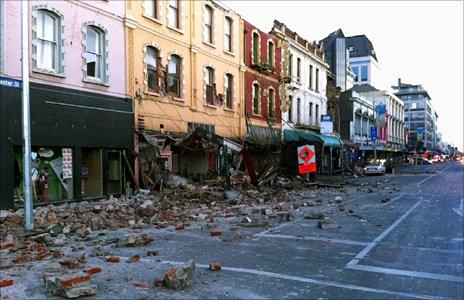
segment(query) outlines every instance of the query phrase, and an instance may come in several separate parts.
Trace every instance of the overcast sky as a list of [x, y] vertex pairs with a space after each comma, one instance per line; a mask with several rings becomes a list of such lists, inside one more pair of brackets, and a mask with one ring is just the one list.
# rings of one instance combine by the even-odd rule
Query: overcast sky
[[221, 1], [248, 21], [266, 32], [270, 31], [274, 19], [281, 21], [309, 41], [320, 40], [340, 27], [346, 36], [365, 34], [372, 42], [385, 80], [391, 85], [395, 85], [399, 76], [404, 83], [422, 84], [432, 97], [432, 103], [438, 114], [438, 129], [443, 135], [443, 140], [463, 149], [464, 122], [463, 117], [463, 81], [463, 2], [459, 1], [382, 1], [253, 1], [226, 0]]

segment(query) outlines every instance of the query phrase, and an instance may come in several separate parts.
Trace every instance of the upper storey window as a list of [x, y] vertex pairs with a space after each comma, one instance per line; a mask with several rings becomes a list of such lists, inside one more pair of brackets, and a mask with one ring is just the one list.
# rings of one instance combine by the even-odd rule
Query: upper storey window
[[224, 50], [228, 52], [232, 52], [232, 19], [228, 17], [225, 18], [224, 31]]
[[179, 23], [179, 10], [180, 4], [179, 0], [171, 0], [169, 1], [168, 10], [168, 21], [169, 26], [175, 28], [179, 29], [180, 28]]
[[253, 61], [252, 59], [253, 64], [259, 64], [259, 43], [260, 37], [259, 39], [259, 34], [255, 32], [254, 34], [253, 32], [253, 53], [252, 51], [253, 57]]
[[85, 54], [86, 66], [86, 76], [90, 78], [98, 79], [104, 82], [106, 68], [105, 67], [106, 63], [105, 34], [101, 29], [95, 26], [87, 26], [86, 37], [86, 50]]
[[60, 59], [61, 49], [60, 18], [55, 14], [46, 10], [38, 10], [37, 15], [37, 27], [35, 45], [36, 43], [36, 66], [37, 68], [58, 73], [61, 72], [61, 63]]
[[205, 6], [204, 26], [204, 41], [211, 44], [213, 43], [213, 9], [210, 7], [209, 6]]
[[146, 16], [153, 18], [158, 19], [158, 0], [145, 0], [144, 3], [144, 12]]

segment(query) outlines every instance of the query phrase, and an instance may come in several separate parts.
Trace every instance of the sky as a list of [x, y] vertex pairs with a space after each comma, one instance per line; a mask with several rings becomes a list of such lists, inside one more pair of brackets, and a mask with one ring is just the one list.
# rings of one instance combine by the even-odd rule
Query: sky
[[346, 36], [365, 34], [373, 44], [385, 83], [389, 86], [396, 85], [398, 78], [405, 83], [422, 84], [432, 98], [432, 104], [438, 114], [438, 131], [442, 133], [443, 140], [463, 150], [464, 123], [463, 116], [464, 106], [463, 87], [464, 83], [463, 66], [463, 8], [463, 1], [287, 1], [263, 1], [224, 0], [220, 1], [239, 14], [245, 19], [267, 33], [271, 30], [274, 18], [280, 21], [309, 41], [319, 41], [340, 27]]

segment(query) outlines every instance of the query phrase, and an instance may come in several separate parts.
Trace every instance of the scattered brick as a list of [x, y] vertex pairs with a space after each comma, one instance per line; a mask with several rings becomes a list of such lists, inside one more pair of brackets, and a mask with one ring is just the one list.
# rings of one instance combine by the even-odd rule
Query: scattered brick
[[0, 250], [2, 250], [14, 247], [14, 243], [10, 242], [6, 242], [4, 243], [0, 243]]
[[209, 270], [214, 271], [218, 271], [222, 269], [222, 267], [220, 263], [218, 262], [212, 262], [214, 263], [210, 263], [209, 268]]
[[58, 282], [60, 287], [64, 288], [66, 287], [70, 287], [81, 284], [87, 282], [91, 279], [91, 276], [88, 274], [84, 274], [86, 275], [78, 275], [73, 277], [67, 278], [57, 278]]
[[14, 280], [10, 279], [4, 279], [0, 281], [0, 288], [8, 287], [14, 284]]
[[117, 256], [110, 256], [106, 258], [106, 261], [112, 263], [118, 263], [120, 262], [120, 258]]
[[212, 230], [210, 233], [211, 236], [221, 236], [222, 234], [222, 232], [218, 230]]
[[154, 286], [157, 287], [163, 287], [165, 285], [164, 278], [162, 277], [157, 277], [159, 278], [155, 278], [154, 282]]
[[87, 270], [83, 271], [86, 273], [90, 275], [91, 275], [102, 272], [102, 269], [98, 267], [95, 267], [91, 268]]
[[128, 259], [127, 263], [134, 263], [139, 261], [140, 260], [140, 256], [141, 255], [137, 254], [132, 256]]
[[142, 283], [134, 283], [134, 285], [133, 283], [134, 287], [139, 288], [151, 288], [147, 285]]
[[185, 229], [185, 225], [184, 224], [180, 224], [180, 225], [175, 226], [175, 230], [184, 230]]

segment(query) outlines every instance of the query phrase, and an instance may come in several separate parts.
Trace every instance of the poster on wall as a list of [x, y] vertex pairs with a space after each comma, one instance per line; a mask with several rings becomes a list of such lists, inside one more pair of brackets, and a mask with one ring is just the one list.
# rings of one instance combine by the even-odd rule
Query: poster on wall
[[68, 179], [72, 178], [72, 149], [70, 148], [62, 148], [62, 178], [64, 179]]

